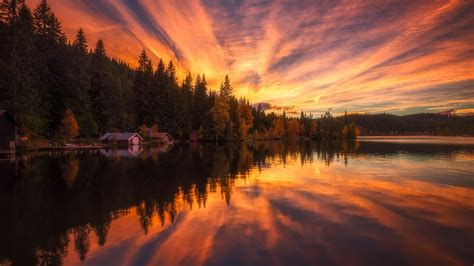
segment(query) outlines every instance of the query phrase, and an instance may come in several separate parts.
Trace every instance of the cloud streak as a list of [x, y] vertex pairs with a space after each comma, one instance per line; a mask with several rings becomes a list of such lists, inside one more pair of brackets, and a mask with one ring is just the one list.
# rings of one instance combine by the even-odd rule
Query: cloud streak
[[[406, 113], [445, 108], [461, 110], [474, 108], [474, 16], [474, 2], [465, 0], [417, 1], [400, 0], [366, 1], [343, 0], [335, 1], [284, 1], [276, 0], [238, 1], [210, 0], [199, 1], [133, 0], [99, 0], [92, 3], [86, 0], [49, 0], [63, 23], [64, 29], [71, 38], [79, 27], [83, 27], [92, 43], [99, 38], [104, 39], [109, 54], [135, 66], [142, 47], [150, 52], [155, 62], [160, 58], [177, 62], [181, 75], [187, 72], [205, 73], [215, 89], [225, 74], [230, 74], [238, 95], [247, 97], [254, 102], [267, 102], [279, 106], [293, 106], [297, 109], [317, 113], [330, 108], [337, 112], [387, 112]], [[37, 0], [28, 3], [35, 5]]]

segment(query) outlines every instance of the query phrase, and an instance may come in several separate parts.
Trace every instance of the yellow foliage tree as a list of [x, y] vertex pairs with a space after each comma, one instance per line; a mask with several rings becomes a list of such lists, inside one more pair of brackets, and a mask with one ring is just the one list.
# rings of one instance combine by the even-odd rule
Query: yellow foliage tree
[[65, 137], [66, 141], [68, 141], [72, 138], [76, 138], [79, 134], [79, 127], [76, 119], [73, 113], [70, 109], [66, 109], [62, 120], [60, 129], [60, 133]]
[[274, 138], [279, 138], [283, 137], [284, 133], [284, 122], [283, 118], [279, 118], [277, 119], [276, 119], [273, 127], [271, 131], [271, 136]]
[[216, 135], [216, 140], [217, 142], [219, 136], [224, 136], [227, 127], [230, 122], [229, 105], [224, 97], [217, 97], [215, 101], [215, 103], [211, 110], [211, 113], [213, 121], [214, 126], [213, 124], [214, 131]]

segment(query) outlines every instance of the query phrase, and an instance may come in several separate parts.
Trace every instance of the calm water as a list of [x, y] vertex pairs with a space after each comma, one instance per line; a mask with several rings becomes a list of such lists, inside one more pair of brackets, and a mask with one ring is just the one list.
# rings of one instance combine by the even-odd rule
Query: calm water
[[184, 145], [166, 149], [26, 154], [13, 161], [0, 161], [0, 211], [0, 264], [29, 265], [39, 264], [94, 265], [386, 265], [472, 265], [474, 261], [474, 145], [469, 142], [450, 144], [443, 142], [364, 142], [336, 144], [266, 142], [255, 144], [213, 145]]

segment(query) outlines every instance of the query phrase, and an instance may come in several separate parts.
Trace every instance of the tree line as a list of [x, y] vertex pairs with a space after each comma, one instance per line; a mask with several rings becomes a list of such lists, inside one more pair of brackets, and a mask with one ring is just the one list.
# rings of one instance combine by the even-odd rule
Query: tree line
[[233, 88], [229, 76], [225, 76], [224, 80], [218, 90], [209, 90], [205, 74], [199, 74], [194, 78], [190, 72], [180, 83], [177, 77], [174, 61], [165, 62], [161, 59], [155, 67], [144, 49], [139, 58], [137, 68], [132, 68], [125, 63], [108, 56], [103, 41], [99, 40], [93, 49], [90, 49], [84, 31], [79, 29], [74, 40], [69, 42], [61, 28], [61, 24], [46, 1], [44, 0], [32, 11], [22, 1], [4, 0], [1, 7], [0, 34], [1, 39], [0, 50], [1, 91], [0, 106], [15, 115], [20, 125], [20, 135], [32, 138], [37, 136], [51, 138], [58, 135], [69, 135], [69, 137], [95, 137], [101, 133], [117, 131], [134, 131], [143, 126], [155, 127], [180, 139], [239, 140], [252, 136], [262, 138], [275, 138], [305, 136], [310, 137], [318, 123], [308, 116], [287, 119], [286, 115], [266, 114], [261, 110], [253, 108], [249, 101], [243, 98], [239, 99], [233, 95]]
[[448, 136], [463, 135], [474, 136], [474, 116], [454, 116], [432, 113], [421, 113], [417, 114], [405, 115], [383, 114], [350, 114], [344, 117], [340, 117], [337, 119], [344, 119], [346, 123], [352, 123], [356, 124], [360, 130], [361, 135], [443, 135]]
[[189, 73], [179, 82], [174, 61], [165, 62], [160, 59], [155, 66], [144, 49], [138, 59], [138, 67], [134, 68], [107, 55], [105, 45], [101, 39], [90, 49], [84, 30], [79, 29], [73, 41], [68, 41], [57, 18], [46, 0], [42, 1], [33, 11], [21, 0], [3, 0], [0, 11], [0, 107], [12, 113], [20, 124], [20, 134], [24, 139], [39, 137], [51, 139], [57, 136], [66, 136], [66, 140], [76, 137], [91, 138], [107, 132], [134, 131], [145, 126], [169, 133], [177, 139], [224, 140], [301, 138], [324, 139], [355, 138], [359, 134], [401, 134], [414, 132], [436, 134], [459, 134], [472, 131], [460, 117], [455, 119], [438, 116], [438, 122], [431, 123], [431, 118], [419, 115], [416, 119], [385, 115], [374, 116], [352, 115], [333, 117], [328, 111], [319, 118], [302, 112], [300, 116], [289, 117], [285, 114], [267, 113], [258, 105], [253, 107], [247, 99], [235, 97], [229, 76], [225, 76], [219, 89], [209, 89], [205, 74], [193, 75]]

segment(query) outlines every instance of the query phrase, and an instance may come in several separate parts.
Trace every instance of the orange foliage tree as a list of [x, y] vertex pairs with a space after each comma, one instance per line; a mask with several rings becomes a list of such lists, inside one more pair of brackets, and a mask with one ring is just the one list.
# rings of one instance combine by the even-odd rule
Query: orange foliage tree
[[79, 127], [76, 119], [73, 113], [70, 109], [66, 109], [61, 123], [60, 132], [65, 138], [66, 140], [67, 141], [78, 136], [79, 134]]
[[295, 138], [299, 137], [300, 133], [300, 124], [298, 120], [296, 119], [290, 119], [288, 123], [288, 137], [291, 138]]

